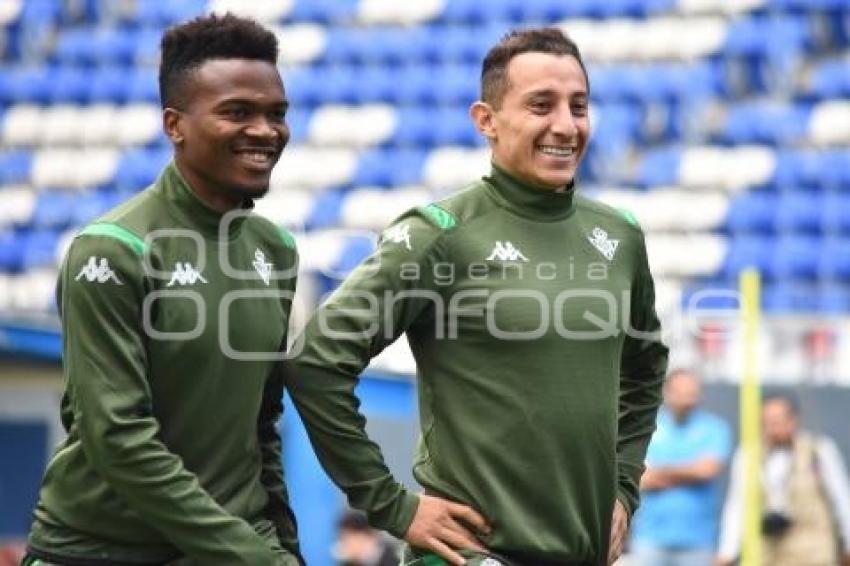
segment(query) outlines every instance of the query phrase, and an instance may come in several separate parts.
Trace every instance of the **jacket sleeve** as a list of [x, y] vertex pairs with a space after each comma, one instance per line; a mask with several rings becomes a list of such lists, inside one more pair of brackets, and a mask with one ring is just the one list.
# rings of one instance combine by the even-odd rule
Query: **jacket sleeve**
[[[265, 384], [258, 422], [258, 438], [262, 461], [261, 482], [268, 496], [268, 501], [263, 515], [274, 524], [278, 539], [283, 547], [297, 556], [301, 557], [297, 531], [296, 518], [289, 504], [289, 498], [282, 460], [282, 444], [278, 423], [283, 413], [283, 404], [284, 382], [279, 362], [273, 368]], [[287, 290], [294, 293], [295, 289], [295, 276], [286, 281]], [[292, 303], [291, 298], [285, 298], [283, 307], [286, 313], [291, 313]], [[287, 347], [288, 331], [280, 348], [283, 353]]]
[[252, 565], [276, 563], [276, 558], [268, 544], [243, 520], [228, 513], [201, 487], [197, 477], [185, 468], [180, 458], [169, 451], [160, 439], [159, 423], [153, 414], [143, 315], [146, 293], [143, 259], [117, 239], [101, 236], [81, 236], [73, 243], [66, 257], [59, 283], [59, 307], [62, 320], [64, 369], [73, 413], [72, 435], [76, 431], [88, 460], [95, 470], [141, 519], [159, 531], [187, 556], [202, 564]]
[[441, 231], [414, 211], [403, 217], [384, 233], [377, 250], [359, 266], [315, 313], [295, 347], [299, 352], [288, 373], [287, 386], [323, 468], [331, 478], [346, 494], [351, 506], [365, 511], [371, 524], [401, 538], [406, 532], [418, 506], [418, 499], [394, 479], [386, 466], [379, 448], [365, 433], [365, 419], [359, 410], [359, 402], [354, 392], [360, 374], [373, 358], [424, 314], [433, 298], [432, 268], [441, 240]]
[[644, 462], [649, 441], [655, 428], [657, 410], [661, 402], [661, 389], [667, 368], [668, 350], [661, 340], [661, 326], [655, 310], [654, 283], [649, 269], [644, 240], [640, 235], [638, 264], [631, 296], [630, 320], [626, 335], [621, 360], [617, 453], [618, 486], [617, 496], [632, 516], [639, 504], [639, 482], [645, 467]]

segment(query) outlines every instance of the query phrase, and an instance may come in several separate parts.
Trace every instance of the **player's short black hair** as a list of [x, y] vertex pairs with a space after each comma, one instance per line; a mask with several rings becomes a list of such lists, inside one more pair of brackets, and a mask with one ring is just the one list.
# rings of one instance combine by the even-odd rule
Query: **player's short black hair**
[[507, 68], [511, 59], [520, 54], [530, 52], [539, 52], [557, 55], [572, 56], [577, 60], [587, 81], [588, 77], [584, 63], [577, 45], [560, 29], [556, 27], [538, 27], [511, 31], [502, 38], [496, 45], [491, 48], [483, 60], [480, 83], [480, 99], [498, 109], [501, 105], [504, 95], [510, 86], [507, 75]]
[[278, 42], [274, 34], [253, 20], [228, 13], [221, 16], [213, 14], [201, 16], [170, 28], [164, 32], [161, 42], [161, 61], [159, 71], [159, 88], [162, 107], [184, 108], [190, 98], [187, 88], [192, 73], [208, 60], [223, 59], [247, 59], [265, 61], [276, 65], [278, 54]]

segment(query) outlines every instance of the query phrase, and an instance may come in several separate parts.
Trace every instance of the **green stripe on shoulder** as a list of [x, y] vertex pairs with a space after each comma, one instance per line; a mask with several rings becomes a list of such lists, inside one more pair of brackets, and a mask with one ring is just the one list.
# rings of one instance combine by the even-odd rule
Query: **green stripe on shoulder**
[[455, 216], [436, 204], [433, 203], [419, 209], [442, 229], [446, 230], [452, 228], [457, 225], [457, 220]]
[[103, 222], [87, 225], [78, 235], [96, 235], [109, 237], [117, 239], [129, 245], [137, 255], [142, 256], [145, 252], [145, 241], [136, 234], [125, 228], [116, 224]]
[[295, 238], [291, 233], [282, 226], [277, 226], [278, 230], [284, 245], [292, 249], [297, 249], [297, 246]]
[[639, 223], [636, 217], [630, 210], [622, 208], [617, 209], [626, 220], [633, 225], [637, 227], [640, 227]]

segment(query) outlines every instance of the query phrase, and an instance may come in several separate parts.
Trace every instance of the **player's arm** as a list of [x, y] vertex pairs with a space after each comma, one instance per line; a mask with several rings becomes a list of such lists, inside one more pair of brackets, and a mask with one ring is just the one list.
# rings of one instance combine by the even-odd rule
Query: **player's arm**
[[442, 554], [454, 563], [462, 563], [462, 559], [447, 547], [464, 548], [479, 546], [474, 537], [456, 519], [467, 521], [474, 527], [484, 527], [484, 519], [467, 507], [434, 498], [412, 494], [393, 478], [384, 462], [380, 449], [365, 433], [365, 420], [354, 392], [359, 376], [370, 360], [414, 323], [428, 317], [427, 313], [440, 298], [433, 285], [434, 264], [442, 258], [444, 241], [442, 229], [420, 213], [412, 212], [401, 219], [384, 234], [377, 251], [360, 265], [316, 312], [296, 345], [300, 352], [288, 373], [287, 387], [303, 421], [314, 449], [325, 471], [346, 494], [351, 506], [365, 511], [372, 525]]
[[[274, 524], [280, 544], [290, 552], [300, 557], [300, 546], [298, 541], [296, 520], [289, 503], [289, 498], [282, 461], [282, 442], [277, 424], [283, 413], [283, 403], [284, 383], [280, 364], [276, 363], [265, 383], [257, 430], [262, 462], [261, 482], [268, 496], [268, 502], [263, 514]], [[292, 278], [282, 282], [282, 286], [294, 295], [296, 279], [293, 273]], [[291, 313], [292, 303], [291, 297], [282, 298], [284, 312]], [[283, 353], [287, 346], [288, 332], [284, 337], [280, 348]], [[295, 271], [297, 260], [293, 264], [292, 270]]]
[[147, 378], [146, 334], [143, 325], [143, 304], [147, 292], [141, 255], [124, 242], [106, 236], [81, 236], [71, 245], [60, 276], [59, 303], [62, 320], [64, 369], [69, 389], [75, 427], [88, 460], [95, 470], [141, 519], [160, 532], [189, 557], [201, 564], [255, 565], [276, 563], [271, 549], [248, 523], [227, 513], [199, 484], [197, 477], [186, 469], [178, 456], [170, 452], [160, 439], [159, 423], [153, 414], [151, 390]]
[[625, 506], [629, 514], [633, 514], [639, 503], [639, 482], [644, 469], [644, 461], [649, 441], [655, 428], [656, 414], [662, 398], [661, 390], [667, 367], [668, 349], [660, 340], [660, 323], [655, 310], [654, 284], [649, 269], [642, 233], [640, 237], [638, 263], [631, 295], [630, 322], [623, 349], [621, 363], [617, 455], [618, 483], [618, 498]]

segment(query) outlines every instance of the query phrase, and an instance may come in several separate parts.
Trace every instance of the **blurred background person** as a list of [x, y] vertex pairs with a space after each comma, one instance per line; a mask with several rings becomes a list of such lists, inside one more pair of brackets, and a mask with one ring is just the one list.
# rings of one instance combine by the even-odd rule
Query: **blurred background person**
[[633, 521], [631, 564], [643, 566], [698, 566], [711, 564], [715, 550], [720, 496], [720, 475], [729, 456], [731, 441], [729, 425], [719, 417], [700, 408], [701, 386], [697, 375], [689, 369], [677, 369], [669, 375], [664, 386], [664, 404], [658, 414], [657, 427], [647, 453], [647, 468], [641, 480], [642, 504]]
[[341, 517], [338, 523], [338, 537], [333, 550], [337, 563], [341, 566], [398, 566], [400, 557], [395, 542], [369, 525], [366, 517], [363, 513], [353, 510], [348, 510]]
[[[771, 566], [811, 566], [850, 565], [850, 485], [845, 464], [832, 438], [801, 429], [797, 402], [789, 396], [775, 394], [766, 397], [762, 409], [762, 422], [764, 439], [762, 470], [762, 500], [763, 564]], [[744, 478], [744, 461], [739, 448], [734, 457], [729, 489], [723, 512], [717, 565], [722, 566], [733, 564], [740, 552], [742, 527]]]

